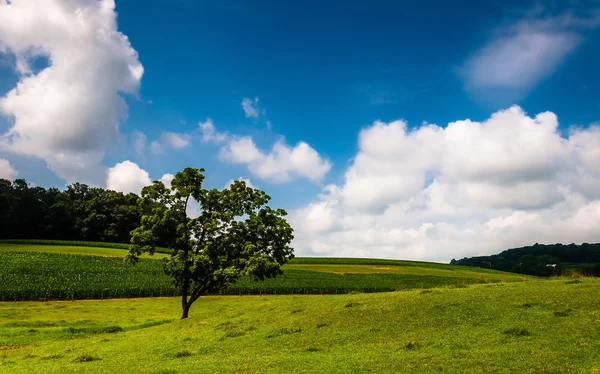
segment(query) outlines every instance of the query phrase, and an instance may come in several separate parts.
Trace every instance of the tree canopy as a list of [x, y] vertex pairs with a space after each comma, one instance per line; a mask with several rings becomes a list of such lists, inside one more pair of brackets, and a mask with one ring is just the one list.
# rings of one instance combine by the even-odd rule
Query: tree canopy
[[[242, 181], [236, 181], [223, 190], [202, 188], [204, 169], [186, 168], [174, 176], [169, 189], [160, 181], [156, 181], [151, 185], [143, 188], [138, 204], [142, 212], [141, 225], [132, 231], [131, 240], [132, 246], [127, 258], [134, 263], [143, 252], [153, 253], [158, 244], [172, 250], [171, 257], [165, 260], [165, 270], [182, 292], [182, 318], [187, 318], [190, 307], [200, 296], [213, 293], [230, 285], [244, 275], [259, 280], [276, 276], [282, 272], [281, 266], [294, 256], [290, 244], [293, 238], [293, 230], [284, 217], [288, 214], [282, 209], [271, 209], [267, 204], [271, 198], [264, 192], [248, 186]], [[186, 212], [193, 200], [200, 205], [199, 217], [192, 218]]]
[[138, 196], [89, 186], [79, 183], [71, 184], [64, 190], [29, 185], [24, 179], [8, 180], [0, 178], [0, 239], [43, 239], [99, 241], [129, 243], [131, 231], [140, 224], [141, 212], [137, 204]]

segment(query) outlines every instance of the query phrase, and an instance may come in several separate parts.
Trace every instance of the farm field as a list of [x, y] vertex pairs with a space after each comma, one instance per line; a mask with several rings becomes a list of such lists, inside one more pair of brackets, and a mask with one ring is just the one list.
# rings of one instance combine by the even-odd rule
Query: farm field
[[[22, 244], [4, 243], [0, 242], [0, 252], [42, 252], [49, 253], [72, 254], [111, 257], [124, 257], [126, 253], [125, 249], [114, 248], [94, 246], [55, 245], [47, 244]], [[146, 254], [142, 254], [141, 258], [161, 259], [169, 255], [162, 253], [156, 253], [152, 256]]]
[[[125, 297], [176, 296], [177, 291], [167, 276], [163, 274], [161, 260], [142, 258], [135, 267], [123, 261], [124, 249], [93, 247], [33, 244], [12, 244], [2, 243], [0, 247], [0, 301], [40, 300], [55, 299], [69, 300], [76, 299], [98, 299]], [[433, 263], [367, 259], [336, 259], [296, 258], [286, 265], [282, 276], [261, 282], [244, 278], [221, 293], [233, 295], [254, 294], [308, 294], [392, 291], [418, 288], [449, 287], [462, 287], [469, 284], [505, 281], [519, 281], [534, 278], [483, 269]]]
[[465, 278], [481, 277], [491, 281], [493, 280], [500, 281], [513, 281], [522, 280], [528, 278], [521, 275], [508, 273], [496, 272], [484, 273], [478, 272], [474, 272], [470, 269], [460, 269], [454, 270], [443, 268], [427, 267], [427, 265], [417, 266], [373, 265], [351, 265], [331, 264], [327, 263], [323, 264], [292, 264], [286, 265], [286, 269], [292, 269], [339, 274], [406, 274], [426, 276], [454, 277]]
[[296, 372], [399, 372], [595, 373], [600, 372], [598, 353], [600, 349], [600, 280], [587, 278], [575, 279], [558, 278], [553, 280], [471, 285], [464, 288], [442, 288], [371, 294], [205, 297], [193, 305], [189, 320], [179, 320], [179, 303], [177, 298], [154, 298], [109, 300], [0, 303], [0, 373], [113, 373], [117, 372], [174, 373], [256, 372], [265, 373]]

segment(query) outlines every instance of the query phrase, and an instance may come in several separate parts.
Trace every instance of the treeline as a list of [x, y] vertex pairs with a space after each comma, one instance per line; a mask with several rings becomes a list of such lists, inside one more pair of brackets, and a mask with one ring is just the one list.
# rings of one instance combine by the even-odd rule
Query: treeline
[[452, 264], [456, 264], [479, 267], [539, 276], [559, 275], [564, 273], [576, 271], [586, 275], [600, 276], [600, 243], [592, 244], [584, 243], [580, 245], [573, 244], [565, 245], [561, 244], [543, 245], [535, 243], [535, 245], [518, 248], [509, 249], [495, 255], [471, 257], [451, 261]]
[[79, 183], [71, 184], [64, 190], [31, 186], [23, 179], [10, 180], [0, 179], [0, 239], [48, 239], [71, 240], [102, 241], [128, 243], [130, 239], [130, 231], [139, 225], [141, 217], [141, 211], [137, 205], [137, 195], [90, 187]]

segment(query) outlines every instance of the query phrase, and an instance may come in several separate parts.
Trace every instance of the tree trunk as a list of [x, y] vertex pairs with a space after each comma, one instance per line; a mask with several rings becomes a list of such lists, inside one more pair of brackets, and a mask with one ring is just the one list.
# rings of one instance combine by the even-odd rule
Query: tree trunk
[[182, 304], [182, 319], [188, 318], [188, 314], [191, 304], [192, 303], [188, 301], [187, 293], [188, 295], [188, 288], [187, 279], [184, 283], [182, 293], [181, 306]]
[[185, 303], [183, 306], [183, 310], [181, 319], [184, 319], [188, 318], [189, 310], [191, 306], [191, 303]]

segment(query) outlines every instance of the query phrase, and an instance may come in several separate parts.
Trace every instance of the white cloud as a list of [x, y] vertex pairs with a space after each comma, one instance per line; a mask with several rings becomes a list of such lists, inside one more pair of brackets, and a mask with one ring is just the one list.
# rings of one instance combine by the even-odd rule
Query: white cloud
[[143, 155], [145, 151], [147, 140], [147, 136], [142, 132], [135, 130], [131, 135], [134, 150], [137, 155]]
[[257, 118], [259, 117], [259, 113], [258, 102], [259, 101], [258, 97], [255, 97], [253, 101], [252, 99], [245, 97], [247, 98], [243, 98], [241, 105], [244, 112], [246, 118]]
[[[108, 189], [128, 193], [140, 194], [143, 187], [150, 185], [152, 182], [148, 173], [133, 162], [126, 160], [116, 165], [108, 170], [108, 177], [106, 183]], [[195, 218], [199, 216], [202, 211], [198, 202], [192, 199], [188, 203], [186, 213], [191, 218]], [[171, 183], [175, 175], [167, 173], [163, 175], [160, 179], [167, 188], [171, 188]]]
[[161, 154], [165, 152], [165, 148], [177, 149], [181, 149], [186, 147], [190, 145], [191, 141], [191, 137], [189, 134], [168, 132], [162, 132], [158, 140], [151, 142], [150, 147], [150, 151], [154, 154]]
[[201, 206], [200, 205], [197, 201], [192, 198], [188, 202], [187, 209], [186, 207], [186, 212], [187, 216], [193, 219], [198, 217], [202, 212]]
[[152, 184], [149, 173], [142, 169], [136, 164], [128, 160], [118, 163], [113, 167], [108, 169], [106, 184], [107, 189], [128, 193], [140, 194], [143, 187]]
[[[77, 180], [99, 185], [105, 169], [100, 164], [104, 156], [105, 149], [115, 142], [118, 136], [119, 122], [127, 113], [127, 106], [120, 93], [137, 95], [144, 70], [138, 59], [137, 53], [131, 46], [127, 37], [118, 31], [113, 0], [92, 1], [74, 0], [66, 2], [61, 0], [32, 1], [28, 0], [0, 1], [0, 50], [16, 55], [16, 69], [19, 75], [18, 85], [0, 99], [0, 112], [14, 120], [12, 126], [0, 139], [4, 149], [45, 159], [49, 167], [60, 177], [70, 182]], [[40, 56], [48, 58], [49, 66], [40, 71], [32, 71], [29, 61]]]
[[377, 122], [360, 132], [358, 153], [348, 168], [342, 185], [328, 185], [314, 202], [289, 214], [296, 235], [295, 246], [298, 254], [314, 254], [332, 256], [359, 256], [444, 261], [463, 256], [494, 253], [512, 247], [542, 243], [596, 241], [600, 225], [600, 126], [573, 130], [566, 139], [559, 134], [557, 116], [548, 112], [530, 118], [517, 106], [494, 114], [484, 122], [465, 120], [450, 123], [444, 128], [426, 123], [410, 131], [402, 120], [389, 123]]
[[228, 140], [228, 134], [218, 132], [215, 127], [211, 118], [207, 118], [205, 122], [199, 122], [198, 125], [203, 135], [202, 142], [209, 142], [222, 143]]
[[171, 187], [171, 183], [175, 175], [167, 173], [162, 176], [160, 180], [161, 180], [166, 187], [170, 189]]
[[304, 142], [299, 142], [293, 147], [288, 146], [283, 139], [275, 143], [268, 154], [257, 147], [252, 138], [248, 136], [242, 137], [218, 132], [211, 120], [207, 119], [205, 123], [200, 123], [200, 128], [203, 134], [203, 141], [223, 144], [218, 155], [223, 161], [235, 164], [246, 164], [250, 172], [255, 176], [276, 183], [282, 183], [298, 177], [306, 178], [316, 183], [322, 180], [325, 175], [331, 168], [331, 162], [327, 159], [320, 156], [317, 151]]
[[180, 149], [186, 147], [190, 144], [191, 137], [187, 134], [182, 134], [170, 132], [163, 132], [160, 137], [161, 142], [162, 144], [174, 149]]
[[250, 180], [250, 179], [239, 177], [238, 179], [234, 181], [233, 179], [229, 180], [225, 185], [224, 188], [228, 188], [236, 181], [241, 181], [245, 182], [246, 186], [252, 188], [258, 188], [252, 184]]
[[8, 160], [4, 159], [0, 159], [0, 178], [11, 180], [13, 180], [18, 174], [18, 173], [11, 165]]
[[597, 13], [587, 18], [580, 18], [567, 13], [559, 16], [545, 17], [538, 15], [520, 20], [511, 26], [497, 31], [492, 39], [469, 59], [465, 66], [466, 79], [467, 87], [472, 90], [488, 89], [501, 89], [518, 92], [524, 92], [530, 89], [544, 78], [553, 73], [562, 62], [580, 45], [584, 38], [582, 32], [586, 29], [594, 28], [600, 25], [600, 17]]
[[[188, 217], [192, 218], [196, 218], [200, 215], [202, 211], [200, 205], [197, 201], [192, 198], [188, 202], [186, 210]], [[175, 175], [167, 173], [162, 176], [160, 180], [167, 188], [171, 189], [171, 183]]]
[[289, 146], [282, 140], [276, 142], [268, 154], [258, 149], [249, 136], [230, 140], [220, 151], [220, 158], [225, 161], [236, 164], [247, 164], [249, 172], [258, 177], [276, 183], [283, 183], [297, 177], [304, 177], [315, 183], [321, 181], [324, 176], [331, 168], [331, 163], [319, 155], [317, 151], [304, 142], [299, 142], [293, 147]]
[[248, 136], [246, 137], [239, 137], [233, 138], [228, 141], [227, 145], [222, 148], [220, 154], [221, 159], [225, 160], [232, 163], [243, 163], [248, 164], [261, 162], [264, 158], [264, 156], [260, 150], [256, 146], [252, 138]]

